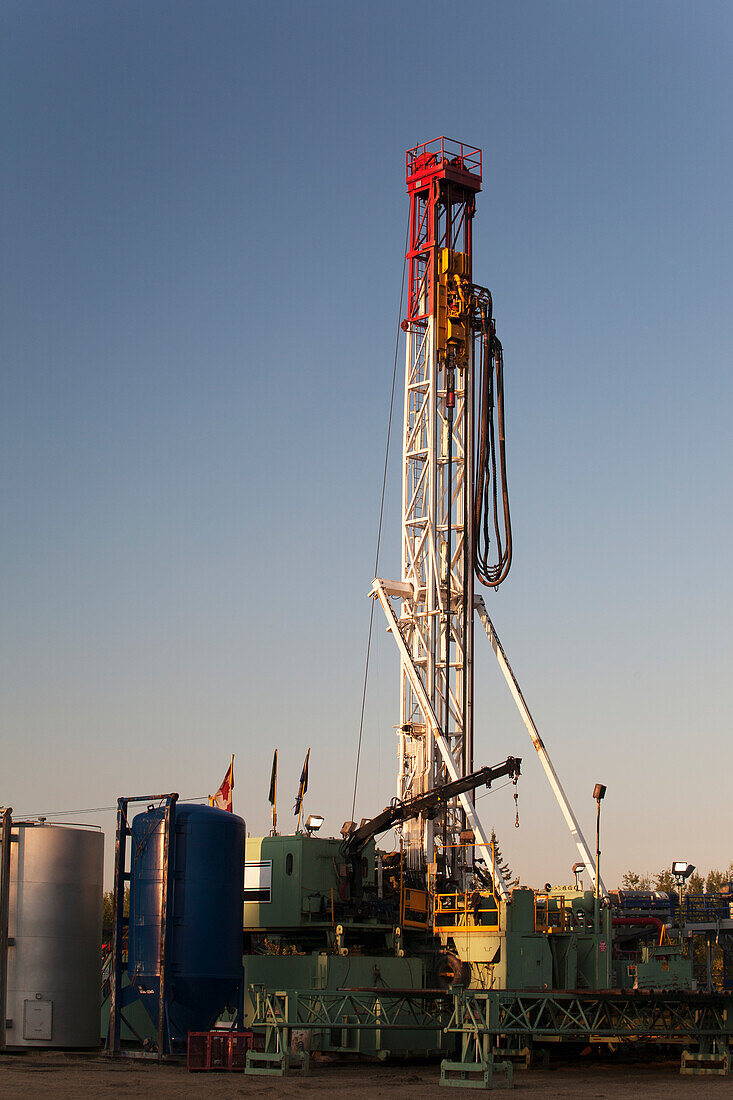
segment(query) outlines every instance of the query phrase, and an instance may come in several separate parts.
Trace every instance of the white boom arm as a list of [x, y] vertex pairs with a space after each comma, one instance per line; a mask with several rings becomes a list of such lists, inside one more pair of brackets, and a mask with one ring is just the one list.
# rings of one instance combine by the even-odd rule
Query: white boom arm
[[[483, 598], [478, 595], [473, 602], [498, 660], [499, 665], [509, 687], [561, 810], [582, 860], [595, 879], [596, 869], [595, 861], [584, 838], [579, 824], [577, 820], [527, 706], [518, 683], [487, 611]], [[599, 891], [603, 896], [607, 896], [603, 881], [599, 879]]]

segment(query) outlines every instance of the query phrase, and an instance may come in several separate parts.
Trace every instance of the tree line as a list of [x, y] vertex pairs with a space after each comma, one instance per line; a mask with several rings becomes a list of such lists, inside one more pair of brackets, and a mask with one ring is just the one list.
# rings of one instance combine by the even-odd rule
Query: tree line
[[[107, 929], [111, 929], [113, 923], [114, 901], [114, 895], [112, 891], [108, 891], [103, 893], [103, 928]], [[125, 916], [129, 916], [129, 903], [130, 889], [127, 885], [124, 892], [123, 913]]]
[[[656, 890], [669, 892], [677, 889], [677, 884], [671, 869], [665, 869], [653, 874], [642, 874], [632, 870], [626, 871], [622, 877], [622, 888], [630, 890]], [[733, 860], [726, 870], [710, 869], [705, 876], [696, 870], [688, 879], [685, 886], [685, 893], [698, 894], [706, 893], [711, 894], [717, 892], [724, 883], [733, 881]]]

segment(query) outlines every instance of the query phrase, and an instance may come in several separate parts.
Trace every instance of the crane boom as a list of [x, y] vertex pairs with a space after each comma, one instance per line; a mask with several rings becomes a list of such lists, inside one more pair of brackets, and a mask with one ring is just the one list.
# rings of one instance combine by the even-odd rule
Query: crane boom
[[432, 817], [453, 798], [482, 786], [489, 788], [494, 780], [508, 775], [514, 780], [520, 775], [521, 759], [510, 756], [498, 766], [487, 766], [453, 781], [438, 786], [405, 802], [395, 799], [379, 814], [365, 822], [347, 836], [344, 845], [344, 852], [350, 856], [361, 851], [369, 840], [397, 824], [421, 817]]

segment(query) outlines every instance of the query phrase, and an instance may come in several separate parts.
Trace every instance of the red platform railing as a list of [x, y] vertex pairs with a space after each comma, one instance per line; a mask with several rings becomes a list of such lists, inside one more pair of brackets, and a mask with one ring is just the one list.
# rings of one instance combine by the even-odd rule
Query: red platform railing
[[421, 170], [447, 163], [474, 176], [480, 181], [482, 177], [482, 149], [442, 136], [428, 142], [420, 144], [406, 152], [406, 174], [408, 178]]

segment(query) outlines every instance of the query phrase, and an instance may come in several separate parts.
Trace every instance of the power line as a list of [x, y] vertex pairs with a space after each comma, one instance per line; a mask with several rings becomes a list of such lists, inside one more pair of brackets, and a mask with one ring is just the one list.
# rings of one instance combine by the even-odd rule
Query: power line
[[[32, 818], [45, 817], [80, 816], [90, 814], [117, 810], [117, 804], [114, 805], [82, 809], [75, 809], [60, 811], [43, 811], [31, 813], [27, 812], [14, 812], [15, 818]], [[179, 798], [177, 802], [196, 802], [208, 799], [209, 795], [202, 795], [183, 798]]]

